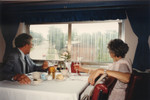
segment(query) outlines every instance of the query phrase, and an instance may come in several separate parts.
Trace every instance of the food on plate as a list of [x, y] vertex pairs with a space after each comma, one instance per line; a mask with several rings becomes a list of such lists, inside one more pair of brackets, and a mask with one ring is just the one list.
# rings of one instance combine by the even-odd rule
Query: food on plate
[[65, 79], [63, 78], [65, 77], [61, 74], [57, 74], [56, 77], [56, 79], [61, 80]]

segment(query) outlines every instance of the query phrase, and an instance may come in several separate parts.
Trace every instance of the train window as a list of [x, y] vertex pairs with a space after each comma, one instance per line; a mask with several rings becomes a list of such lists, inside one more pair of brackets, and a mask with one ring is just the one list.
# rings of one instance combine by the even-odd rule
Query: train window
[[72, 33], [74, 37], [73, 38], [71, 44], [72, 42], [72, 55], [73, 53], [72, 59], [78, 59], [82, 60], [86, 62], [112, 62], [111, 58], [110, 57], [107, 49], [107, 45], [110, 40], [116, 38], [118, 38], [118, 23], [116, 22], [109, 22], [105, 23], [107, 22], [103, 23], [97, 23], [79, 24], [72, 24]]
[[33, 37], [33, 41], [32, 41], [34, 45], [32, 49], [30, 54], [31, 58], [37, 60], [35, 59], [42, 60], [58, 60], [62, 59], [60, 57], [60, 52], [61, 50], [66, 48], [67, 39], [68, 35], [68, 25], [66, 24], [55, 24], [47, 25], [41, 24], [43, 25], [30, 25], [30, 33]]
[[33, 37], [33, 41], [34, 45], [33, 49], [31, 51], [30, 55], [32, 59], [49, 60], [62, 60], [61, 56], [60, 55], [64, 49], [70, 48], [71, 56], [71, 60], [79, 60], [79, 59], [84, 62], [88, 62], [107, 63], [112, 62], [112, 60], [109, 55], [107, 48], [107, 45], [110, 40], [116, 38], [120, 38], [120, 29], [122, 29], [119, 21], [105, 21], [101, 22], [95, 22], [75, 23], [55, 24], [50, 24], [30, 25], [30, 33]]

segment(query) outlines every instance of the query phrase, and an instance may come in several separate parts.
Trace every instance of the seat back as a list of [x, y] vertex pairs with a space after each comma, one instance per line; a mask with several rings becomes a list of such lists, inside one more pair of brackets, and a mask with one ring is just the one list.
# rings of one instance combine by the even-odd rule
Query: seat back
[[[150, 94], [149, 96], [150, 86], [150, 73], [144, 73], [138, 72], [135, 70], [134, 69], [131, 75], [130, 80], [128, 84], [128, 86], [126, 90], [126, 93], [125, 100], [150, 100]], [[117, 79], [110, 77], [109, 76], [107, 80], [106, 78], [106, 81], [102, 84], [97, 84], [94, 89], [93, 93], [92, 100], [108, 100], [108, 97], [112, 90], [115, 84]]]
[[148, 79], [149, 74], [147, 73], [142, 73], [138, 72], [135, 70], [134, 69], [132, 75], [131, 73], [130, 81], [126, 90], [126, 95], [125, 100], [149, 100], [147, 99], [148, 97], [148, 90], [149, 86], [148, 82], [149, 78]]
[[97, 84], [94, 89], [92, 97], [92, 100], [107, 100], [108, 98], [108, 96], [112, 90], [117, 80], [116, 78], [111, 77], [107, 77], [104, 82], [105, 83], [99, 84]]
[[126, 93], [126, 99], [124, 100], [132, 100], [133, 96], [134, 89], [136, 88], [136, 84], [140, 79], [141, 81], [141, 77], [136, 75], [133, 73], [131, 76], [130, 81], [127, 88]]

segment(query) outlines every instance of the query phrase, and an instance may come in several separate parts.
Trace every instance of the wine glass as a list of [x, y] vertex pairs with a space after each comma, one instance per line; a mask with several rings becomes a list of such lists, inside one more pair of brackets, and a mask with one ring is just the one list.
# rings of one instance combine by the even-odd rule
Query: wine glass
[[53, 61], [53, 65], [55, 68], [56, 71], [58, 67], [58, 61], [56, 60]]

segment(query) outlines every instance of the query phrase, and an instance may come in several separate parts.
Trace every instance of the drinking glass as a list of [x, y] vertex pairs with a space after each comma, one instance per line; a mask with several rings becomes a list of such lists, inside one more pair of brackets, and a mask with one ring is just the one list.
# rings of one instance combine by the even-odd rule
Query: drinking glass
[[55, 60], [53, 64], [55, 68], [56, 71], [58, 66], [58, 61]]
[[[75, 62], [75, 63], [77, 67], [81, 66], [81, 61], [79, 60]], [[77, 68], [76, 71], [77, 75], [81, 75], [78, 70]]]

